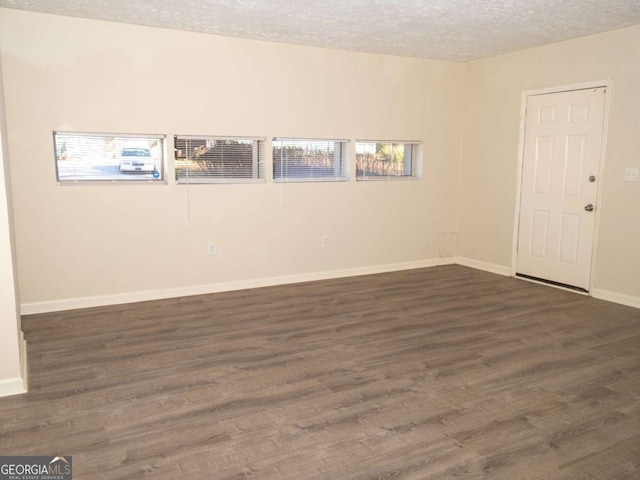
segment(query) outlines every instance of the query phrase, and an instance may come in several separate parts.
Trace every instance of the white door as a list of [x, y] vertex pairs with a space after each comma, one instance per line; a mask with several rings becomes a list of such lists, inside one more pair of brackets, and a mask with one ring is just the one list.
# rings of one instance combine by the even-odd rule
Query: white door
[[595, 221], [595, 212], [600, 168], [606, 87], [527, 96], [525, 125], [524, 150], [516, 267], [516, 274], [574, 287], [585, 291], [589, 289]]

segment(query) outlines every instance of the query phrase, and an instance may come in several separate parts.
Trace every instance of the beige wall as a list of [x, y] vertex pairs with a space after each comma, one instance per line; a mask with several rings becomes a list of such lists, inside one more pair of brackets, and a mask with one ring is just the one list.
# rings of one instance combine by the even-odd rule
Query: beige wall
[[[5, 117], [4, 92], [0, 82], [0, 396], [24, 392], [23, 366], [21, 361], [24, 357], [21, 351], [23, 347], [21, 342], [20, 323], [14, 256], [14, 245], [12, 231], [12, 215], [7, 141], [7, 131]], [[0, 78], [2, 74], [2, 64], [0, 60]]]
[[[440, 234], [455, 231], [456, 224], [460, 112], [464, 65], [451, 63], [268, 43], [39, 14], [0, 9], [0, 28], [13, 184], [21, 302], [25, 304], [152, 290], [174, 289], [252, 279], [418, 262], [438, 258]], [[51, 131], [58, 129], [75, 131], [347, 138], [423, 140], [424, 144], [424, 177], [419, 181], [397, 182], [237, 185], [154, 185], [60, 186], [56, 185]], [[219, 255], [207, 256], [208, 241], [216, 241]], [[330, 235], [330, 247], [320, 248], [322, 235]]]
[[[188, 292], [201, 286], [373, 267], [411, 265], [436, 259], [443, 253], [509, 270], [511, 262], [517, 174], [521, 94], [526, 90], [608, 79], [613, 83], [595, 289], [640, 299], [640, 259], [634, 250], [640, 243], [640, 183], [622, 182], [623, 167], [639, 165], [640, 26], [463, 64], [285, 45], [0, 9], [0, 41], [4, 71], [21, 304], [70, 305], [69, 299], [117, 297], [140, 291]], [[233, 185], [136, 185], [63, 187], [56, 185], [51, 132], [56, 129], [77, 131], [319, 137], [413, 139], [424, 141], [424, 178], [412, 182]], [[219, 255], [207, 256], [207, 242], [216, 241]], [[330, 235], [330, 247], [320, 248], [322, 235]]]
[[464, 124], [461, 146], [461, 183], [458, 255], [491, 264], [510, 267], [511, 263], [517, 176], [520, 111], [523, 91], [608, 79], [612, 79], [611, 104], [602, 202], [599, 206], [601, 217], [597, 255], [595, 289], [637, 299], [640, 295], [640, 183], [623, 182], [624, 167], [640, 167], [640, 30], [640, 26], [628, 28], [473, 62], [466, 65], [464, 108]]

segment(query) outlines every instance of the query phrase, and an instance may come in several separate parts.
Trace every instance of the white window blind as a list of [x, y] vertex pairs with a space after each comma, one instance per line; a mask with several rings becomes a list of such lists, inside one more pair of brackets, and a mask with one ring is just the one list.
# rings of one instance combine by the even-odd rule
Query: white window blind
[[181, 135], [174, 137], [175, 155], [176, 163], [175, 168], [176, 180], [180, 183], [246, 183], [264, 181], [263, 162], [264, 138], [242, 137], [194, 136]]
[[348, 140], [302, 139], [295, 139], [273, 138], [273, 173], [275, 181], [286, 182], [325, 181], [343, 181], [347, 180], [345, 168], [345, 146]]
[[164, 135], [103, 134], [97, 133], [65, 132], [53, 131], [57, 180], [60, 184], [83, 182], [129, 182], [133, 181], [164, 182]]
[[356, 149], [356, 180], [408, 178], [416, 177], [419, 158], [420, 142], [416, 141], [393, 141], [357, 140], [355, 145]]

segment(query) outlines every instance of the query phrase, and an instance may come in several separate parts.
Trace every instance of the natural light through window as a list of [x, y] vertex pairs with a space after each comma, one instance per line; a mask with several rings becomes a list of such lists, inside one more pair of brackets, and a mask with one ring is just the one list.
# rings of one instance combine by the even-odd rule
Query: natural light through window
[[368, 141], [358, 140], [355, 145], [356, 155], [356, 180], [407, 178], [415, 177], [417, 173], [419, 142]]
[[54, 139], [57, 179], [60, 183], [89, 182], [97, 181], [110, 182], [126, 182], [137, 181], [164, 182], [164, 136], [158, 135], [99, 134], [91, 133], [65, 132], [54, 132]]

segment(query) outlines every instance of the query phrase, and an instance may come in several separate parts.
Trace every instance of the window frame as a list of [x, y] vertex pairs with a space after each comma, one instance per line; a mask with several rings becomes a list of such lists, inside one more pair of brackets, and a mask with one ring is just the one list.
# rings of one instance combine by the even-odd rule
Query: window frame
[[[348, 182], [349, 178], [347, 156], [347, 146], [351, 141], [347, 139], [306, 138], [279, 137], [272, 137], [272, 179], [274, 183], [308, 183], [331, 182]], [[293, 143], [299, 142], [314, 143], [334, 143], [334, 175], [330, 176], [306, 176], [302, 177], [276, 176], [277, 168], [277, 163], [275, 151], [276, 147], [276, 142]], [[339, 165], [335, 164], [335, 158], [339, 158]]]
[[[174, 146], [174, 176], [176, 184], [181, 185], [222, 184], [245, 184], [266, 183], [265, 165], [266, 137], [244, 136], [199, 135], [187, 134], [177, 134], [173, 136]], [[191, 178], [187, 175], [178, 176], [178, 153], [177, 140], [183, 140], [218, 141], [222, 140], [229, 141], [252, 141], [252, 161], [253, 177], [241, 177], [206, 175]]]
[[[166, 185], [167, 181], [166, 175], [167, 169], [166, 151], [167, 147], [166, 134], [148, 134], [88, 132], [61, 130], [53, 130], [52, 135], [56, 180], [57, 184], [62, 186], [75, 185], [120, 185], [145, 184]], [[115, 143], [127, 139], [142, 141], [159, 141], [159, 157], [149, 156], [153, 159], [157, 158], [160, 164], [160, 169], [154, 164], [156, 169], [149, 173], [159, 172], [157, 178], [124, 177], [88, 178], [61, 178], [61, 168], [60, 161], [67, 161], [59, 157], [66, 154], [67, 145], [61, 146], [59, 136], [80, 137], [113, 138]], [[121, 152], [128, 148], [150, 149], [154, 147], [144, 147], [138, 146], [124, 147], [120, 145], [116, 150]], [[116, 161], [109, 163], [95, 163], [94, 166], [115, 166], [115, 163], [122, 163]], [[113, 153], [115, 159], [121, 159], [123, 154]], [[124, 173], [119, 169], [120, 174]]]
[[[422, 141], [416, 140], [384, 140], [358, 139], [354, 141], [356, 170], [355, 177], [357, 182], [368, 181], [402, 181], [415, 180], [420, 178], [422, 155]], [[367, 175], [365, 170], [359, 175], [357, 167], [358, 159], [358, 144], [403, 144], [406, 153], [407, 146], [410, 145], [411, 157], [411, 164], [408, 169], [406, 165], [403, 165], [403, 170], [408, 173], [400, 175]]]

